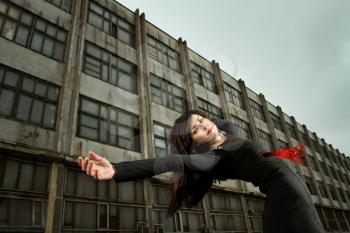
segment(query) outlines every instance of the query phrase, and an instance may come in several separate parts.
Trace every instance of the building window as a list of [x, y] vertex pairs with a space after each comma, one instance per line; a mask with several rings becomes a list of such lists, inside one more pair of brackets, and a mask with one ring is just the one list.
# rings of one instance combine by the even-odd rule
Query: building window
[[155, 74], [150, 74], [151, 91], [152, 101], [158, 104], [162, 105], [171, 109], [178, 112], [183, 113], [187, 108], [187, 104], [185, 92], [183, 89], [163, 79], [154, 75]]
[[144, 194], [142, 181], [132, 182], [117, 183], [113, 181], [96, 181], [79, 170], [68, 167], [66, 170], [66, 182], [64, 194], [64, 205], [62, 227], [62, 232], [83, 231], [89, 231], [104, 230], [109, 232], [118, 230], [119, 231], [132, 232], [137, 230], [138, 223], [146, 221], [145, 217]]
[[288, 123], [287, 122], [287, 126], [290, 136], [296, 140], [297, 140], [297, 136], [294, 126]]
[[138, 116], [128, 112], [118, 109], [115, 107], [107, 105], [82, 96], [80, 97], [78, 127], [78, 136], [111, 145], [130, 150], [139, 152], [140, 148], [139, 135], [139, 123]]
[[163, 43], [148, 35], [147, 40], [147, 44], [148, 56], [153, 59], [173, 69], [178, 72], [181, 72], [180, 60], [179, 55], [176, 51]]
[[337, 179], [337, 177], [336, 170], [334, 169], [335, 168], [329, 165], [328, 167], [329, 167], [330, 172], [332, 175], [333, 179]]
[[238, 131], [238, 134], [241, 138], [246, 139], [252, 139], [252, 136], [250, 128], [249, 123], [235, 116], [232, 116], [232, 119], [234, 123], [237, 127]]
[[203, 227], [205, 224], [205, 220], [202, 202], [198, 204], [190, 210], [183, 206], [173, 217], [167, 217], [167, 209], [168, 205], [171, 195], [170, 191], [169, 186], [158, 184], [152, 184], [153, 208], [153, 222], [157, 231], [162, 230], [162, 232], [202, 232]]
[[225, 231], [234, 232], [243, 232], [247, 230], [246, 226], [242, 204], [239, 196], [228, 193], [215, 193], [211, 192], [209, 195], [209, 208], [212, 226], [214, 231], [225, 232]]
[[283, 132], [283, 129], [280, 117], [277, 115], [271, 112], [270, 113], [271, 118], [274, 128], [275, 128], [282, 132]]
[[249, 99], [250, 104], [251, 108], [252, 111], [254, 116], [259, 119], [265, 122], [266, 122], [266, 120], [263, 110], [262, 106], [253, 100], [251, 99]]
[[191, 62], [192, 77], [194, 82], [217, 94], [218, 93], [217, 88], [215, 82], [214, 75], [210, 73], [206, 70], [200, 66], [195, 63]]
[[269, 151], [273, 151], [274, 149], [274, 147], [272, 141], [271, 135], [259, 129], [258, 130], [258, 131], [261, 143], [265, 150]]
[[312, 178], [307, 176], [304, 176], [305, 180], [305, 184], [306, 184], [309, 190], [312, 195], [316, 195], [315, 187], [314, 186], [312, 180]]
[[0, 209], [0, 232], [6, 232], [10, 229], [14, 232], [43, 232], [45, 228], [47, 207], [48, 190], [50, 173], [50, 168], [49, 164], [42, 163], [37, 161], [17, 159], [12, 156], [10, 157], [0, 155]]
[[44, 0], [48, 2], [49, 2], [54, 5], [63, 10], [69, 13], [71, 12], [72, 0]]
[[346, 219], [344, 214], [343, 214], [344, 212], [340, 210], [334, 210], [335, 212], [336, 217], [338, 222], [340, 226], [340, 229], [345, 232], [349, 230]]
[[284, 149], [289, 147], [287, 142], [281, 141], [283, 140], [278, 139], [278, 145], [280, 149]]
[[335, 217], [333, 210], [328, 208], [324, 208], [324, 212], [328, 223], [329, 228], [331, 228], [328, 230], [333, 231], [338, 231], [339, 229], [336, 218]]
[[88, 42], [86, 42], [84, 58], [83, 72], [87, 74], [112, 84], [123, 89], [136, 94], [137, 92], [137, 69], [136, 65], [121, 58], [99, 47]]
[[329, 198], [327, 193], [325, 187], [321, 181], [317, 181], [318, 186], [320, 193], [323, 198]]
[[311, 166], [312, 169], [318, 172], [319, 172], [319, 169], [316, 162], [316, 158], [315, 157], [311, 155], [307, 155], [309, 159]]
[[230, 102], [239, 107], [242, 109], [244, 109], [242, 95], [240, 91], [226, 83], [227, 82], [224, 82], [224, 86], [225, 94], [227, 98], [229, 101]]
[[343, 192], [341, 188], [337, 188], [338, 192], [342, 202], [346, 202], [346, 200]]
[[335, 186], [333, 186], [329, 184], [328, 183], [329, 192], [330, 190], [331, 197], [333, 200], [338, 201], [335, 188], [333, 187]]
[[0, 115], [6, 117], [30, 123], [51, 129], [55, 128], [59, 92], [59, 88], [56, 86], [47, 82], [5, 66], [0, 66]]
[[320, 163], [321, 169], [326, 176], [329, 176], [329, 173], [327, 168], [325, 162], [320, 161]]
[[210, 117], [214, 118], [218, 118], [222, 119], [223, 117], [223, 116], [222, 112], [220, 108], [202, 99], [197, 97], [197, 101], [198, 109], [209, 114]]
[[88, 18], [88, 23], [111, 35], [116, 38], [125, 43], [135, 48], [135, 26], [105, 8], [94, 2], [90, 0]]
[[163, 157], [170, 154], [170, 148], [169, 144], [170, 132], [171, 128], [157, 123], [155, 123], [153, 124], [154, 130], [154, 137], [155, 153], [157, 157]]
[[35, 51], [41, 54], [59, 61], [63, 61], [67, 37], [67, 31], [47, 21], [42, 18], [31, 13], [7, 1], [0, 1], [0, 33], [2, 37]]
[[262, 216], [264, 209], [264, 200], [260, 199], [256, 199], [246, 198], [247, 207], [248, 211], [248, 216], [250, 221], [252, 232], [262, 232], [263, 229], [262, 224]]

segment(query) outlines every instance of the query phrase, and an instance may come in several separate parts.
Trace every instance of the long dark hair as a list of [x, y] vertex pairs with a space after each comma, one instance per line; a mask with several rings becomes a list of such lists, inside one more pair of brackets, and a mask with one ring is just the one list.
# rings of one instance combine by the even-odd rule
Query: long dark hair
[[[171, 200], [168, 209], [168, 216], [172, 216], [181, 206], [183, 201], [188, 208], [197, 205], [212, 185], [214, 180], [210, 173], [194, 172], [174, 172], [173, 179], [173, 186]], [[210, 149], [206, 144], [199, 143], [192, 140], [189, 128], [191, 123], [191, 115], [196, 114], [209, 119], [208, 115], [206, 113], [196, 110], [192, 110], [185, 113], [174, 121], [174, 125], [172, 128], [170, 138], [171, 148], [171, 152], [177, 154], [188, 154], [201, 153]]]

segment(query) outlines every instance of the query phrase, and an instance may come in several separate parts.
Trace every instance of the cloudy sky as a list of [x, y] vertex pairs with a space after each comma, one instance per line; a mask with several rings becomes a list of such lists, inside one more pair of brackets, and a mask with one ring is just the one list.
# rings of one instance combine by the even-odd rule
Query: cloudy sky
[[146, 19], [176, 39], [180, 37], [187, 41], [189, 47], [209, 60], [216, 60], [220, 65], [221, 69], [238, 79], [243, 79], [248, 87], [257, 93], [263, 93], [266, 99], [275, 106], [279, 105], [285, 113], [296, 118], [298, 122], [305, 124], [310, 131], [314, 132], [343, 153], [350, 157], [350, 13], [350, 0], [295, 0], [291, 1], [269, 0], [178, 0], [174, 1], [154, 0], [119, 0], [119, 2], [134, 12], [138, 7], [146, 15]]

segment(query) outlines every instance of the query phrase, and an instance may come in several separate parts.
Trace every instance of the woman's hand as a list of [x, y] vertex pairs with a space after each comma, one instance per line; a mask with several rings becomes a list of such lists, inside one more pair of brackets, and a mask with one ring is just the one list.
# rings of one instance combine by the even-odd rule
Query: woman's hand
[[78, 157], [78, 163], [82, 170], [86, 172], [86, 174], [91, 176], [95, 179], [100, 180], [108, 180], [113, 178], [115, 173], [115, 171], [112, 164], [106, 159], [102, 157], [91, 151], [89, 151], [88, 155], [89, 156], [84, 158], [81, 156]]

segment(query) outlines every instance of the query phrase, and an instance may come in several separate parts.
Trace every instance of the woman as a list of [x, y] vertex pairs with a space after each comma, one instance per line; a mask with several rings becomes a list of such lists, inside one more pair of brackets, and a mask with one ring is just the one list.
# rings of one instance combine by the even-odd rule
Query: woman
[[[263, 215], [263, 233], [296, 233], [300, 232], [319, 233], [324, 231], [316, 211], [310, 194], [305, 184], [284, 162], [274, 156], [266, 157], [264, 155], [277, 155], [270, 153], [265, 153], [260, 145], [252, 141], [240, 139], [234, 136], [235, 132], [233, 124], [223, 120], [215, 119], [211, 122], [203, 112], [193, 110], [184, 114], [176, 120], [171, 132], [171, 147], [174, 154], [165, 157], [123, 162], [112, 165], [109, 161], [93, 152], [89, 152], [89, 158], [78, 157], [78, 163], [87, 174], [99, 180], [114, 179], [118, 182], [128, 181], [148, 177], [170, 171], [175, 171], [174, 188], [172, 198], [167, 213], [174, 214], [184, 200], [188, 207], [196, 205], [202, 198], [211, 186], [214, 179], [238, 179], [250, 182], [259, 187], [261, 192], [266, 194], [265, 209]], [[225, 130], [228, 134], [223, 133], [218, 129]], [[297, 157], [292, 156], [291, 161]]]

